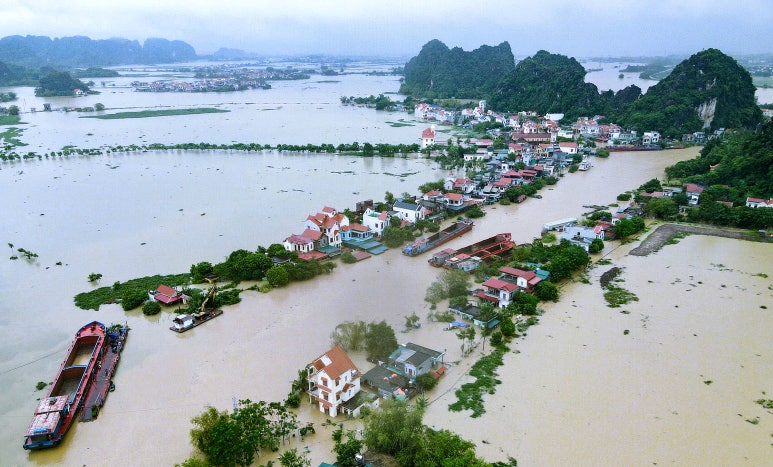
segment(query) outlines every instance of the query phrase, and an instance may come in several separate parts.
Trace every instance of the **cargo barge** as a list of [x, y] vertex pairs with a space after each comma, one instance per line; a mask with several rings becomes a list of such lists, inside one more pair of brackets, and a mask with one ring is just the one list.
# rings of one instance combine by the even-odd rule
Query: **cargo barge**
[[403, 254], [410, 256], [416, 256], [451, 240], [471, 230], [473, 226], [473, 220], [465, 218], [458, 221], [450, 225], [444, 229], [425, 238], [420, 238], [410, 245], [406, 246], [403, 250]]

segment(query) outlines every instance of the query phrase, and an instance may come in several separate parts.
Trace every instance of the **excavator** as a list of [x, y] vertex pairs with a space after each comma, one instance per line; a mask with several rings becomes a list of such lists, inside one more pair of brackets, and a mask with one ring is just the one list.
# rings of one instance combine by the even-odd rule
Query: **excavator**
[[199, 308], [199, 311], [193, 314], [194, 318], [199, 319], [204, 317], [208, 314], [207, 305], [210, 301], [214, 309], [214, 300], [216, 296], [217, 290], [216, 285], [212, 285], [208, 291]]

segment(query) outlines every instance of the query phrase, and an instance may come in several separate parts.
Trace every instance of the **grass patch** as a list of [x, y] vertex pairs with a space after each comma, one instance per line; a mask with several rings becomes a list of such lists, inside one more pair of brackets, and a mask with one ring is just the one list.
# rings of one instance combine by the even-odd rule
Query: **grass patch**
[[87, 292], [77, 294], [74, 299], [75, 305], [82, 309], [88, 310], [89, 309], [98, 310], [102, 304], [116, 303], [124, 291], [131, 290], [141, 290], [145, 291], [154, 290], [161, 284], [173, 287], [180, 285], [188, 285], [190, 281], [190, 273], [184, 273], [182, 274], [160, 275], [148, 276], [127, 281], [123, 283], [117, 282], [109, 287], [103, 287]]
[[493, 394], [495, 391], [494, 387], [502, 382], [496, 378], [496, 369], [503, 364], [503, 355], [507, 348], [505, 347], [497, 347], [492, 353], [483, 357], [474, 364], [469, 374], [477, 379], [473, 382], [464, 384], [455, 393], [457, 401], [449, 405], [449, 410], [456, 411], [461, 411], [467, 409], [472, 411], [472, 418], [477, 418], [485, 413], [483, 398], [484, 393]]
[[609, 284], [606, 288], [606, 292], [604, 293], [604, 297], [609, 307], [614, 308], [628, 303], [632, 301], [638, 301], [639, 299], [634, 293], [613, 284]]
[[0, 125], [13, 125], [20, 124], [20, 117], [17, 115], [3, 115], [1, 116], [0, 117]]
[[612, 261], [606, 258], [602, 258], [596, 262], [596, 265], [608, 265], [612, 264]]
[[230, 112], [229, 110], [210, 108], [193, 108], [189, 109], [175, 109], [149, 110], [130, 112], [121, 112], [108, 114], [79, 117], [82, 118], [113, 119], [145, 118], [154, 117], [171, 116], [190, 115], [214, 113], [223, 113]]
[[25, 146], [27, 144], [22, 142], [18, 138], [22, 135], [23, 130], [18, 128], [8, 128], [7, 130], [0, 132], [0, 140], [15, 147], [21, 146]]
[[764, 408], [769, 410], [773, 410], [773, 400], [771, 399], [759, 399], [755, 401], [755, 402], [760, 405]]
[[404, 127], [415, 126], [414, 124], [402, 121], [399, 121], [395, 122], [385, 122], [388, 124], [392, 127]]

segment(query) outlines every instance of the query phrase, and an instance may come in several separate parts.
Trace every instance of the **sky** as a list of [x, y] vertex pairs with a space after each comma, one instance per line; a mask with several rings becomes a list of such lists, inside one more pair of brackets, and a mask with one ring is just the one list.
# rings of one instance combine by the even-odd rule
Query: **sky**
[[0, 37], [12, 35], [37, 35], [55, 38], [79, 35], [97, 39], [119, 37], [140, 41], [154, 37], [186, 41], [201, 55], [210, 54], [221, 48], [233, 48], [262, 55], [313, 54], [348, 55], [415, 56], [429, 40], [439, 39], [448, 46], [467, 50], [508, 41], [516, 58], [534, 55], [539, 49], [578, 58], [593, 57], [690, 55], [706, 48], [717, 48], [730, 55], [773, 52], [773, 0], [537, 0], [389, 0], [0, 0]]

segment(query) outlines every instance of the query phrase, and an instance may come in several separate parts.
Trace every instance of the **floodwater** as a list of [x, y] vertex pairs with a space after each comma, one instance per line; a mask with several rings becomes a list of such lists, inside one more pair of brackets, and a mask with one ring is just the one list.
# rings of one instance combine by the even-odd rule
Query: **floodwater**
[[[199, 261], [218, 262], [233, 249], [266, 246], [299, 231], [304, 218], [327, 205], [343, 210], [364, 199], [383, 199], [384, 191], [416, 193], [418, 185], [446, 175], [422, 158], [370, 159], [308, 154], [171, 151], [7, 163], [0, 165], [0, 196], [6, 206], [0, 241], [37, 253], [36, 262], [0, 260], [0, 360], [1, 465], [171, 465], [190, 456], [190, 419], [209, 405], [228, 410], [234, 398], [271, 401], [283, 400], [298, 370], [330, 347], [329, 335], [339, 322], [385, 320], [398, 331], [414, 311], [423, 320], [421, 329], [398, 333], [398, 340], [448, 350], [449, 372], [433, 395], [425, 422], [453, 430], [477, 443], [479, 453], [494, 462], [512, 454], [524, 465], [577, 465], [576, 459], [593, 459], [588, 465], [637, 465], [654, 462], [688, 465], [714, 436], [745, 440], [731, 452], [754, 457], [769, 449], [766, 414], [752, 402], [772, 379], [770, 343], [770, 322], [762, 305], [772, 308], [768, 284], [757, 272], [770, 275], [770, 250], [756, 244], [690, 237], [649, 258], [626, 257], [623, 248], [607, 250], [615, 265], [625, 266], [625, 286], [641, 297], [626, 316], [603, 306], [597, 280], [604, 267], [592, 270], [593, 285], [569, 284], [560, 303], [548, 306], [540, 324], [508, 356], [496, 394], [487, 398], [488, 414], [478, 420], [446, 411], [475, 356], [463, 358], [457, 336], [426, 320], [430, 309], [422, 297], [438, 272], [421, 258], [407, 258], [395, 250], [353, 265], [340, 264], [332, 274], [265, 294], [249, 291], [221, 317], [183, 335], [168, 331], [173, 312], [149, 318], [111, 304], [92, 312], [75, 308], [73, 295], [89, 289], [88, 273], [102, 273], [102, 285], [145, 275], [180, 272]], [[37, 148], [57, 149], [64, 143], [86, 147], [142, 141], [151, 143], [168, 132], [167, 141], [271, 141], [254, 136], [261, 132], [287, 143], [369, 141], [414, 142], [425, 125], [395, 128], [386, 122], [410, 117], [339, 105], [337, 95], [364, 95], [394, 89], [388, 77], [350, 76], [355, 90], [316, 87], [312, 106], [301, 104], [304, 82], [243, 94], [235, 109], [260, 100], [282, 102], [271, 121], [257, 127], [249, 109], [226, 125], [219, 119], [239, 113], [110, 121], [79, 119], [73, 113], [25, 114], [25, 141]], [[58, 449], [29, 453], [20, 448], [38, 396], [35, 384], [52, 378], [77, 327], [93, 319], [108, 323], [125, 322], [132, 328], [115, 377], [116, 387], [96, 422], [75, 424]], [[521, 205], [490, 206], [472, 231], [447, 246], [456, 247], [501, 232], [511, 232], [518, 243], [531, 241], [544, 222], [585, 213], [583, 205], [612, 203], [616, 195], [662, 174], [663, 167], [698, 154], [696, 149], [650, 153], [619, 153], [595, 161], [593, 170], [569, 175]], [[316, 424], [318, 434], [290, 446], [309, 449], [313, 465], [334, 459], [324, 416], [305, 407], [300, 415]], [[108, 107], [130, 107], [129, 100], [148, 96], [118, 92], [96, 96]], [[192, 100], [237, 100], [234, 95], [155, 95], [163, 103]], [[703, 422], [719, 397], [727, 399], [720, 428]], [[731, 314], [729, 303], [748, 303], [748, 307]], [[364, 372], [369, 368], [361, 355], [353, 356]], [[737, 404], [743, 417], [727, 415]], [[746, 422], [760, 412], [760, 425]], [[699, 296], [700, 308], [685, 300]], [[307, 121], [318, 121], [318, 127], [303, 127]]]

